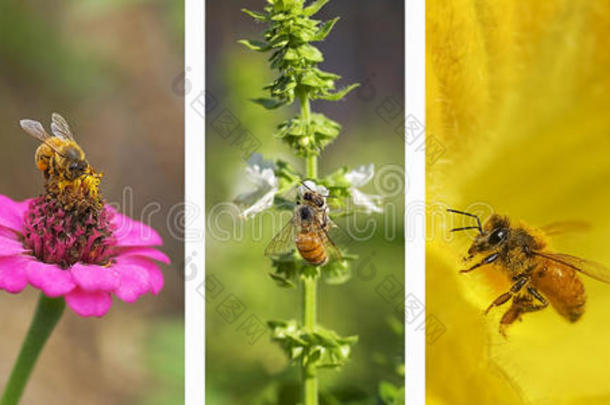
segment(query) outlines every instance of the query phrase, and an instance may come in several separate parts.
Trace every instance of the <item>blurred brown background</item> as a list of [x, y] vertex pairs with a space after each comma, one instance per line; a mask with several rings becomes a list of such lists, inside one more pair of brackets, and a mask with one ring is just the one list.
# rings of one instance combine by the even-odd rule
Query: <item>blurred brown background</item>
[[[48, 128], [51, 113], [55, 111], [66, 117], [93, 167], [105, 173], [101, 189], [108, 202], [120, 203], [127, 215], [138, 218], [151, 212], [152, 203], [157, 203], [160, 210], [152, 215], [152, 226], [161, 233], [165, 243], [163, 249], [172, 259], [172, 265], [164, 267], [165, 287], [157, 298], [147, 294], [132, 306], [115, 300], [113, 307], [103, 319], [82, 319], [68, 309], [42, 354], [24, 395], [23, 404], [50, 404], [83, 403], [91, 404], [178, 403], [183, 402], [183, 290], [180, 275], [183, 253], [180, 228], [165, 221], [171, 209], [183, 201], [183, 99], [180, 95], [179, 75], [183, 68], [183, 2], [166, 0], [114, 1], [90, 0], [80, 1], [4, 0], [0, 3], [0, 179], [0, 193], [17, 200], [34, 197], [42, 191], [42, 176], [34, 165], [34, 153], [38, 143], [19, 129], [18, 121], [23, 118], [36, 119]], [[39, 292], [29, 288], [17, 296], [0, 291], [0, 387], [6, 381], [32, 316]], [[134, 203], [121, 203], [126, 189]], [[178, 209], [174, 208], [172, 222], [176, 223]]]

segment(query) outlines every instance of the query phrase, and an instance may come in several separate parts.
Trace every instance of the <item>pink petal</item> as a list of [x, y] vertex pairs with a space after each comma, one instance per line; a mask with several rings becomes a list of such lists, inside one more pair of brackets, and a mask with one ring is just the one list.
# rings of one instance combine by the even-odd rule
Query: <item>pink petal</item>
[[69, 270], [75, 283], [84, 291], [90, 292], [99, 291], [114, 291], [120, 284], [119, 274], [114, 270], [114, 266], [106, 267], [76, 263]]
[[34, 259], [28, 256], [16, 255], [14, 256], [6, 256], [0, 257], [0, 289], [3, 289], [10, 293], [17, 293], [23, 290], [28, 285], [28, 279], [26, 273], [26, 268], [29, 262], [33, 261]]
[[26, 200], [22, 202], [16, 202], [6, 196], [0, 195], [0, 226], [5, 227], [18, 232], [23, 232], [24, 216], [29, 206], [30, 200]]
[[[26, 252], [21, 241], [9, 237], [7, 233], [6, 235], [0, 235], [0, 256], [8, 256], [20, 254]], [[16, 237], [17, 235], [13, 233]]]
[[111, 222], [116, 228], [113, 235], [116, 237], [118, 246], [157, 246], [162, 245], [162, 240], [159, 234], [152, 228], [138, 221], [136, 221], [118, 212], [112, 206], [107, 206], [106, 209], [114, 214], [113, 218]]
[[159, 267], [153, 264], [153, 265], [147, 268], [149, 275], [149, 281], [151, 285], [151, 294], [156, 295], [160, 292], [164, 285], [164, 278], [162, 273]]
[[34, 260], [31, 260], [27, 266], [27, 276], [31, 285], [42, 290], [43, 293], [49, 297], [57, 297], [62, 296], [70, 292], [76, 287], [69, 270], [64, 270], [56, 265], [49, 264]]
[[171, 262], [170, 258], [162, 252], [156, 249], [148, 247], [124, 247], [119, 250], [119, 254], [122, 256], [141, 256], [167, 264]]
[[84, 317], [88, 317], [92, 316], [101, 317], [106, 314], [112, 305], [112, 300], [110, 294], [107, 292], [96, 291], [98, 292], [87, 292], [82, 290], [77, 287], [73, 291], [66, 295], [65, 299], [68, 306], [77, 314]]
[[153, 285], [151, 282], [150, 269], [158, 267], [153, 262], [148, 259], [141, 257], [134, 256], [132, 257], [126, 257], [118, 259], [114, 267], [121, 278], [121, 285], [115, 292], [118, 298], [126, 302], [134, 302], [142, 295], [153, 290]]

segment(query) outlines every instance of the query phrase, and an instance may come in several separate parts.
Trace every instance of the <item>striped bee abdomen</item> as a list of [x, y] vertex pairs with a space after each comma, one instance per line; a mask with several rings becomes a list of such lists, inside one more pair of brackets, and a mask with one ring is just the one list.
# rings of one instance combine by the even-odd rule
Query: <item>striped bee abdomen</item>
[[297, 235], [296, 244], [298, 250], [303, 259], [316, 266], [322, 265], [326, 263], [328, 259], [326, 248], [323, 242], [315, 232], [302, 232]]

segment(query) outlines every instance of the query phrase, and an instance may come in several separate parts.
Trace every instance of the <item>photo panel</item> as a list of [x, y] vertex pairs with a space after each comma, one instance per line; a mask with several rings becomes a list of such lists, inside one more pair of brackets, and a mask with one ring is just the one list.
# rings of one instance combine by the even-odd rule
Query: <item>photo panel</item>
[[0, 387], [3, 404], [139, 404], [175, 404], [184, 402], [184, 351], [183, 226], [181, 221], [184, 197], [184, 15], [182, 2], [158, 1], [112, 1], [47, 2], [37, 1], [4, 1], [0, 7], [0, 141], [0, 306]]
[[405, 84], [404, 2], [394, 0], [353, 2], [349, 1], [248, 0], [244, 1], [206, 1], [206, 290], [206, 403], [296, 404], [339, 403], [404, 403], [404, 191], [407, 183], [404, 168], [405, 128]]
[[610, 101], [610, 59], [605, 47], [610, 29], [610, 7], [604, 2], [515, 2], [427, 0], [426, 5], [426, 125], [427, 145], [435, 145], [443, 154], [427, 153], [427, 199], [426, 310], [445, 324], [445, 333], [426, 349], [427, 403], [432, 404], [554, 404], [609, 403], [610, 392], [604, 375], [610, 356], [606, 343], [610, 334], [609, 251], [605, 247], [610, 231], [610, 218], [605, 212], [609, 203]]

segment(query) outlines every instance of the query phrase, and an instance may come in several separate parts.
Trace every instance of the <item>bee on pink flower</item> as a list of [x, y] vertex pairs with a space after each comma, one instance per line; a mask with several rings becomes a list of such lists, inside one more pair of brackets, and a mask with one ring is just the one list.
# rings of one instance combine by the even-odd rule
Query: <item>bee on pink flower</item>
[[95, 171], [86, 159], [84, 151], [76, 142], [68, 124], [59, 114], [52, 114], [51, 134], [37, 121], [23, 120], [19, 123], [25, 132], [42, 142], [35, 154], [36, 165], [43, 173], [45, 180], [45, 192], [41, 196], [21, 202], [16, 202], [0, 194], [0, 288], [12, 293], [21, 292], [28, 284], [39, 289], [48, 297], [64, 297], [67, 305], [80, 316], [103, 316], [112, 306], [112, 295], [126, 302], [134, 302], [145, 293], [158, 294], [163, 285], [163, 276], [158, 263], [170, 263], [169, 257], [155, 247], [162, 246], [162, 240], [158, 233], [143, 223], [130, 219], [106, 204], [99, 190], [102, 174]]

